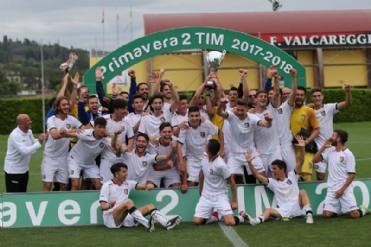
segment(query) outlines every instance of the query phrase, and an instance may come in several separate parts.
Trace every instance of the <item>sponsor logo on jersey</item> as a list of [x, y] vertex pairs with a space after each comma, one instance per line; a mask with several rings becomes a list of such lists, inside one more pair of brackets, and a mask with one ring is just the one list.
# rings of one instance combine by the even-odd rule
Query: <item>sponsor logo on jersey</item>
[[200, 132], [200, 136], [203, 137], [205, 137], [205, 132]]
[[163, 117], [162, 117], [159, 119], [163, 122], [165, 122], [165, 118]]
[[326, 114], [325, 110], [322, 110], [321, 113], [322, 116], [325, 116]]
[[293, 184], [292, 183], [292, 182], [289, 178], [287, 181], [288, 186], [289, 185]]
[[102, 141], [99, 145], [100, 148], [103, 148], [104, 147], [104, 143]]
[[128, 192], [128, 189], [124, 189], [124, 192], [127, 196]]
[[244, 123], [244, 127], [247, 128], [251, 127], [249, 126], [251, 125], [247, 122], [248, 123]]
[[282, 114], [283, 112], [282, 108], [279, 108], [278, 111], [279, 114]]
[[340, 157], [340, 162], [343, 162], [344, 161], [344, 157]]
[[143, 161], [142, 164], [145, 168], [147, 165], [147, 161]]
[[306, 115], [304, 114], [301, 115], [301, 120], [304, 121], [306, 120]]

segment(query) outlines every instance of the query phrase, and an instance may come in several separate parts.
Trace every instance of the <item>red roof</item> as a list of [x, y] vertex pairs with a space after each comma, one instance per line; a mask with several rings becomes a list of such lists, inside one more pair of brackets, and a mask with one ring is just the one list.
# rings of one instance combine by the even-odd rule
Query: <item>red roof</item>
[[371, 9], [367, 10], [354, 10], [320, 11], [297, 11], [287, 12], [281, 11], [273, 12], [256, 12], [234, 13], [201, 13], [179, 14], [148, 14], [144, 15], [144, 23], [145, 35], [168, 29], [191, 26], [209, 26], [229, 29], [246, 33], [253, 35], [264, 34], [283, 34], [314, 33], [361, 32], [371, 32]]

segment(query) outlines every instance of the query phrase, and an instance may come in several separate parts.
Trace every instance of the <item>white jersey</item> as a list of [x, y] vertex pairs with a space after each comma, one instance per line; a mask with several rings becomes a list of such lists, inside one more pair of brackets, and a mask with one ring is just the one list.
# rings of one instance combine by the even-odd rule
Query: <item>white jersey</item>
[[161, 115], [157, 116], [157, 117], [151, 114], [142, 117], [138, 132], [147, 134], [148, 136], [152, 136], [159, 137], [159, 129], [160, 125], [164, 122], [169, 122], [170, 124], [172, 115], [169, 111], [163, 111]]
[[326, 140], [330, 138], [332, 136], [333, 132], [333, 116], [340, 111], [337, 108], [337, 103], [332, 103], [330, 104], [324, 104], [322, 108], [315, 110], [317, 109], [314, 110], [320, 127], [320, 132], [318, 136], [314, 139], [318, 147], [318, 149], [322, 147]]
[[113, 180], [109, 180], [103, 184], [100, 193], [100, 197], [99, 202], [105, 202], [116, 201], [115, 206], [117, 206], [126, 202], [130, 193], [132, 190], [136, 190], [137, 182], [128, 180], [124, 181], [122, 185], [118, 185], [113, 182]]
[[[328, 176], [327, 185], [328, 191], [334, 192], [340, 189], [345, 183], [350, 174], [355, 173], [355, 168], [356, 164], [355, 162], [355, 158], [352, 152], [348, 149], [343, 150], [339, 152], [336, 151], [335, 147], [331, 147], [329, 151], [322, 153], [323, 162], [328, 164]], [[346, 191], [353, 191], [353, 187], [352, 184], [347, 187]]]
[[111, 144], [111, 140], [109, 137], [105, 137], [99, 140], [96, 139], [93, 134], [94, 130], [93, 129], [84, 130], [82, 133], [77, 133], [77, 137], [79, 140], [76, 145], [73, 146], [68, 156], [72, 160], [78, 164], [91, 164], [99, 154], [103, 151], [105, 147], [109, 147]]
[[184, 116], [177, 113], [175, 113], [172, 118], [171, 125], [173, 127], [179, 126], [180, 124], [184, 122], [188, 122], [188, 118], [187, 114], [185, 115]]
[[143, 183], [143, 184], [147, 183], [148, 173], [148, 167], [151, 166], [156, 163], [156, 160], [157, 154], [152, 154], [146, 153], [143, 157], [139, 157], [136, 153], [134, 148], [132, 152], [126, 152], [122, 154], [124, 162], [124, 163], [128, 165], [128, 179], [131, 180], [135, 181], [139, 183]]
[[200, 111], [200, 115], [204, 117], [205, 117], [206, 120], [210, 120], [210, 117], [208, 113], [207, 112], [206, 105], [204, 105], [202, 109]]
[[180, 130], [178, 141], [179, 142], [186, 145], [186, 153], [182, 156], [186, 155], [187, 160], [191, 160], [198, 161], [202, 159], [203, 154], [205, 150], [205, 146], [208, 140], [210, 135], [218, 135], [219, 131], [218, 127], [213, 124], [208, 120], [204, 122], [200, 122], [200, 125], [195, 129], [191, 127], [185, 129]]
[[283, 146], [288, 145], [292, 145], [292, 141], [293, 137], [290, 128], [290, 119], [293, 108], [288, 103], [288, 101], [284, 101], [279, 108], [274, 108], [270, 103], [268, 107], [268, 108], [272, 109], [273, 117], [276, 124], [274, 124], [275, 127], [278, 134], [279, 140], [280, 145]]
[[[151, 143], [149, 144], [149, 148], [146, 149], [148, 149], [150, 154], [155, 154], [160, 155], [164, 154], [165, 155], [171, 150], [174, 148], [171, 146], [171, 142], [168, 146], [165, 146], [161, 145], [160, 140], [160, 138], [158, 138], [158, 145], [155, 145]], [[169, 160], [165, 160], [160, 162], [154, 162], [160, 165], [166, 165], [168, 161]], [[175, 156], [174, 154], [172, 159], [170, 159], [174, 162], [173, 164], [175, 165]]]
[[[257, 152], [260, 154], [270, 154], [276, 152], [276, 150], [280, 148], [279, 140], [277, 130], [275, 124], [274, 125], [275, 120], [273, 120], [271, 128], [267, 128], [260, 126], [257, 127], [254, 132], [254, 141], [256, 148]], [[255, 113], [255, 114], [259, 119], [264, 120], [265, 120], [265, 115], [268, 114], [273, 115], [272, 110], [268, 108], [261, 113]]]
[[231, 153], [245, 153], [249, 149], [255, 149], [254, 142], [254, 131], [258, 126], [258, 122], [261, 121], [255, 114], [247, 113], [246, 119], [241, 120], [233, 113], [229, 112], [226, 119], [229, 123], [230, 127], [231, 139], [233, 140], [231, 143]]
[[[117, 128], [122, 128], [122, 132], [119, 136], [118, 134], [117, 140], [122, 142], [125, 146], [126, 141], [126, 137], [129, 139], [134, 137], [133, 129], [131, 124], [125, 118], [119, 121], [114, 121], [111, 116], [110, 113], [109, 115], [105, 115], [104, 117], [107, 121], [106, 130], [112, 135], [114, 135], [114, 133]], [[116, 156], [109, 147], [106, 147], [103, 151], [101, 155], [102, 158], [109, 159], [114, 159], [118, 158]]]
[[60, 129], [63, 128], [66, 130], [77, 129], [81, 127], [82, 123], [74, 117], [69, 115], [63, 120], [62, 120], [55, 115], [48, 118], [47, 123], [48, 138], [45, 145], [44, 153], [44, 157], [50, 158], [67, 157], [69, 149], [70, 139], [68, 138], [62, 138], [55, 140], [52, 137], [50, 131], [55, 128], [58, 133]]
[[210, 163], [208, 156], [204, 154], [201, 161], [202, 170], [204, 175], [204, 181], [203, 185], [202, 196], [207, 197], [205, 198], [216, 197], [222, 195], [227, 195], [226, 181], [231, 175], [227, 165], [226, 164], [223, 159], [219, 156], [214, 160]]
[[295, 174], [294, 170], [289, 172], [287, 173], [287, 177], [282, 181], [280, 181], [274, 178], [268, 178], [268, 188], [274, 192], [274, 196], [279, 207], [283, 207], [285, 204], [298, 203], [299, 193], [299, 188], [298, 183], [299, 175]]

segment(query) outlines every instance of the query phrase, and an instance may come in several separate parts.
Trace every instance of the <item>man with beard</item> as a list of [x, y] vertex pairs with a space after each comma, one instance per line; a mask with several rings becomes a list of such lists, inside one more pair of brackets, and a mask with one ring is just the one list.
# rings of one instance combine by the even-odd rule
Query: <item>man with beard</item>
[[[139, 126], [138, 132], [140, 133], [144, 133], [148, 135], [152, 144], [157, 145], [158, 143], [157, 139], [159, 136], [159, 126], [164, 122], [171, 122], [172, 114], [169, 110], [164, 110], [163, 112], [163, 96], [161, 95], [156, 95], [152, 97], [151, 102], [152, 100], [151, 107], [152, 113], [144, 116], [142, 117], [141, 122]], [[175, 109], [176, 108], [178, 103], [177, 101], [174, 105]]]
[[162, 155], [152, 154], [148, 153], [146, 150], [149, 144], [149, 139], [148, 135], [141, 133], [138, 134], [135, 147], [131, 152], [128, 152], [128, 147], [116, 142], [118, 135], [122, 133], [122, 129], [118, 127], [115, 131], [114, 135], [112, 139], [112, 147], [115, 147], [116, 151], [116, 155], [119, 157], [122, 153], [122, 158], [125, 163], [129, 164], [129, 170], [130, 172], [128, 178], [130, 180], [137, 181], [135, 182], [140, 183], [147, 184], [148, 178], [148, 168], [156, 163], [157, 163], [171, 159], [172, 155], [174, 154], [175, 142], [171, 144], [171, 148], [167, 153]]
[[[323, 210], [323, 216], [326, 218], [331, 218], [343, 213], [349, 213], [352, 218], [359, 218], [370, 213], [370, 209], [366, 208], [362, 205], [358, 206], [354, 195], [352, 182], [355, 176], [355, 158], [353, 154], [345, 145], [348, 139], [348, 132], [338, 129], [333, 132], [332, 137], [325, 141], [323, 145], [313, 158], [313, 162], [317, 163], [321, 161], [328, 164], [327, 194], [325, 200]], [[325, 149], [329, 149], [326, 153]]]
[[[112, 136], [117, 128], [121, 128], [122, 132], [118, 137], [118, 140], [122, 143], [126, 143], [126, 139], [129, 153], [133, 148], [134, 136], [133, 129], [131, 125], [124, 117], [127, 112], [127, 102], [120, 99], [116, 99], [113, 104], [114, 112], [111, 114], [105, 115], [104, 117], [107, 121], [106, 129]], [[105, 147], [101, 155], [100, 173], [101, 177], [101, 183], [103, 184], [111, 179], [112, 179], [112, 174], [110, 170], [112, 164], [122, 161], [120, 158], [116, 157], [115, 153], [111, 149], [110, 147]]]
[[147, 83], [143, 82], [142, 82], [137, 85], [137, 93], [141, 95], [143, 100], [143, 111], [147, 111], [147, 109], [149, 106], [149, 87]]
[[33, 134], [31, 129], [32, 125], [32, 122], [29, 116], [25, 114], [21, 114], [17, 116], [16, 122], [18, 126], [12, 131], [8, 138], [6, 155], [4, 164], [5, 178], [6, 188], [6, 192], [10, 193], [15, 192], [26, 192], [28, 183], [29, 175], [29, 165], [32, 154], [36, 152], [47, 138], [47, 134], [40, 134], [38, 139], [34, 139]]
[[[333, 116], [341, 110], [351, 105], [352, 99], [351, 90], [349, 84], [345, 84], [346, 97], [345, 101], [338, 103], [331, 103], [323, 104], [324, 97], [320, 88], [315, 88], [311, 90], [311, 98], [313, 102], [314, 106], [313, 107], [321, 130], [319, 134], [315, 139], [315, 141], [318, 147], [322, 147], [325, 141], [330, 138], [333, 132]], [[317, 180], [324, 180], [326, 168], [326, 163], [319, 162], [314, 164], [315, 169], [317, 174]], [[330, 149], [326, 149], [326, 151]]]
[[[258, 126], [269, 128], [273, 125], [272, 124], [273, 118], [268, 114], [264, 116], [265, 120], [261, 120], [256, 116], [254, 114], [248, 113], [247, 101], [243, 99], [237, 99], [236, 113], [226, 112], [224, 109], [228, 99], [224, 98], [221, 99], [217, 110], [217, 114], [222, 117], [229, 122], [232, 143], [231, 144], [231, 154], [229, 155], [227, 164], [232, 174], [234, 180], [235, 175], [239, 176], [243, 176], [244, 172], [244, 166], [248, 166], [247, 165], [244, 156], [245, 150], [249, 149], [253, 150], [255, 156], [257, 155], [254, 143], [254, 131]], [[254, 164], [259, 173], [265, 176], [265, 172], [262, 160], [260, 159], [255, 159]], [[247, 168], [248, 174], [252, 174], [248, 167]]]
[[[74, 191], [79, 189], [80, 173], [83, 172], [83, 179], [91, 179], [92, 183], [97, 191], [101, 188], [100, 177], [100, 172], [95, 160], [98, 155], [103, 151], [105, 147], [109, 147], [111, 144], [111, 139], [105, 136], [106, 134], [106, 127], [107, 123], [106, 119], [102, 117], [99, 117], [94, 120], [94, 125], [93, 129], [88, 129], [83, 131], [79, 133], [74, 131], [66, 131], [63, 127], [59, 131], [62, 137], [77, 137], [79, 140], [75, 146], [71, 150], [68, 156], [67, 162], [72, 185], [70, 190]], [[81, 189], [85, 189], [83, 186]]]
[[[290, 120], [290, 126], [292, 135], [295, 136], [304, 131], [310, 133], [309, 135], [303, 136], [305, 140], [305, 145], [308, 146], [313, 144], [314, 139], [320, 132], [320, 128], [314, 110], [304, 104], [306, 97], [306, 88], [302, 86], [298, 86], [297, 88], [295, 100], [295, 106], [292, 112]], [[307, 182], [312, 180], [311, 175], [312, 177], [313, 165], [312, 161], [314, 153], [306, 152], [305, 157], [304, 164], [302, 167], [302, 179]], [[296, 157], [298, 157], [300, 153], [298, 148], [296, 146]]]
[[[195, 186], [199, 181], [199, 175], [201, 168], [201, 161], [205, 149], [204, 148], [211, 135], [218, 134], [221, 146], [220, 151], [220, 156], [223, 157], [225, 156], [224, 147], [224, 138], [222, 130], [219, 129], [208, 120], [202, 122], [200, 112], [198, 107], [194, 106], [189, 108], [188, 115], [188, 123], [189, 127], [186, 129], [181, 129], [178, 140], [178, 147], [177, 152], [180, 159], [181, 167], [180, 166], [181, 171], [187, 171], [188, 175], [187, 182], [188, 186]], [[183, 153], [183, 145], [186, 144], [185, 153]], [[182, 185], [185, 189], [186, 187], [184, 179]], [[187, 159], [183, 159], [184, 155]]]
[[100, 116], [98, 112], [99, 106], [99, 104], [98, 99], [96, 95], [88, 95], [88, 98], [87, 105], [89, 109], [88, 111], [85, 111], [85, 99], [84, 101], [85, 96], [83, 96], [79, 98], [78, 109], [78, 118], [80, 122], [84, 125], [88, 125], [90, 122], [96, 120], [94, 119]]
[[244, 217], [246, 221], [253, 225], [261, 224], [271, 217], [278, 218], [288, 218], [302, 216], [306, 215], [306, 224], [313, 224], [313, 214], [309, 198], [305, 190], [299, 190], [298, 181], [299, 175], [301, 171], [301, 166], [303, 165], [305, 150], [305, 143], [301, 136], [297, 136], [296, 138], [298, 142], [297, 146], [300, 148], [301, 152], [299, 159], [295, 167], [294, 171], [287, 172], [287, 166], [285, 162], [281, 160], [276, 160], [271, 164], [272, 168], [273, 178], [268, 178], [259, 174], [252, 163], [255, 157], [251, 149], [245, 154], [247, 162], [251, 170], [258, 180], [269, 188], [274, 193], [274, 197], [277, 203], [278, 208], [266, 208], [262, 214], [258, 217], [254, 218], [243, 211], [242, 210], [239, 214]]
[[66, 138], [62, 138], [62, 136], [59, 132], [61, 128], [69, 131], [73, 129], [78, 129], [82, 127], [82, 123], [75, 118], [69, 115], [70, 109], [70, 100], [66, 97], [63, 96], [56, 99], [55, 104], [55, 109], [56, 115], [50, 117], [47, 122], [48, 139], [45, 146], [41, 169], [42, 179], [44, 183], [43, 191], [48, 192], [50, 191], [53, 182], [58, 182], [60, 186], [60, 191], [67, 191], [69, 175], [67, 164], [67, 159], [70, 141]]
[[[178, 172], [177, 160], [175, 154], [171, 159], [165, 160], [157, 163], [149, 167], [148, 182], [154, 184], [156, 188], [160, 188], [161, 180], [163, 180], [165, 188], [174, 187], [179, 189], [180, 183], [180, 178]], [[159, 126], [160, 133], [160, 137], [158, 141], [158, 145], [150, 145], [150, 149], [149, 153], [154, 153], [158, 155], [164, 155], [169, 152], [172, 148], [171, 144], [173, 131], [170, 123], [164, 122]]]
[[[261, 127], [256, 128], [254, 132], [254, 141], [256, 148], [256, 150], [262, 160], [264, 167], [267, 176], [271, 176], [271, 165], [273, 161], [279, 159], [281, 160], [282, 158], [277, 130], [276, 121], [273, 121], [271, 128], [267, 128]], [[257, 95], [255, 111], [255, 114], [259, 119], [264, 120], [266, 115], [274, 115], [274, 109], [271, 107], [267, 107], [268, 99], [266, 91], [262, 90], [258, 90], [256, 94]]]

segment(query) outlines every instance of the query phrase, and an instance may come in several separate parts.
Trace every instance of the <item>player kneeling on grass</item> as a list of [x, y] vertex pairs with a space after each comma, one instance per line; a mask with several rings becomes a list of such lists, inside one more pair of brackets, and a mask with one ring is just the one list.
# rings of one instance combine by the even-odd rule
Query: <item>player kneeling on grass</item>
[[254, 176], [263, 184], [268, 185], [268, 188], [274, 192], [274, 196], [277, 202], [278, 208], [266, 208], [260, 216], [255, 219], [243, 211], [239, 212], [241, 216], [252, 225], [262, 223], [271, 217], [282, 218], [288, 218], [302, 216], [306, 215], [306, 223], [311, 224], [313, 223], [312, 209], [310, 205], [310, 201], [306, 191], [304, 190], [299, 190], [298, 181], [303, 163], [304, 163], [305, 147], [305, 142], [301, 136], [296, 136], [298, 143], [296, 146], [300, 147], [301, 153], [298, 161], [294, 170], [287, 173], [287, 166], [285, 162], [281, 160], [276, 160], [272, 162], [272, 172], [275, 178], [266, 178], [258, 173], [252, 164], [253, 157], [250, 149], [246, 155], [246, 160]]
[[[153, 190], [153, 184], [139, 184], [134, 181], [126, 180], [128, 173], [128, 168], [126, 164], [122, 163], [116, 163], [110, 168], [115, 178], [103, 184], [100, 195], [100, 207], [103, 212], [103, 217], [104, 225], [110, 228], [120, 228], [121, 226], [130, 227], [136, 226], [140, 223], [147, 228], [150, 233], [155, 231], [154, 225], [156, 221], [162, 225], [168, 230], [172, 229], [181, 222], [181, 216], [177, 216], [168, 221], [155, 207], [153, 204], [148, 204], [138, 209], [134, 205], [133, 201], [128, 198], [131, 190]], [[150, 219], [148, 220], [143, 216], [150, 215]]]
[[[220, 149], [220, 145], [218, 141], [213, 138], [206, 143], [206, 155], [203, 156], [201, 162], [201, 169], [199, 183], [200, 181], [199, 188], [201, 197], [196, 207], [193, 221], [194, 225], [198, 225], [207, 224], [216, 221], [218, 217], [212, 216], [213, 208], [223, 216], [225, 225], [232, 226], [244, 222], [244, 218], [240, 216], [233, 216], [233, 211], [231, 210], [237, 209], [236, 190], [236, 185], [226, 164], [222, 158], [218, 154]], [[230, 185], [232, 194], [232, 203], [229, 202], [227, 191], [227, 185], [226, 181], [228, 181]]]
[[[323, 215], [326, 218], [331, 218], [336, 216], [341, 213], [349, 213], [352, 218], [359, 218], [371, 212], [369, 209], [362, 205], [358, 206], [354, 195], [352, 182], [355, 176], [355, 157], [349, 149], [344, 146], [348, 139], [348, 134], [346, 131], [337, 129], [333, 132], [332, 137], [327, 140], [313, 158], [313, 162], [318, 162], [322, 161], [328, 165], [327, 193], [324, 204]], [[325, 153], [325, 149], [328, 149]]]

